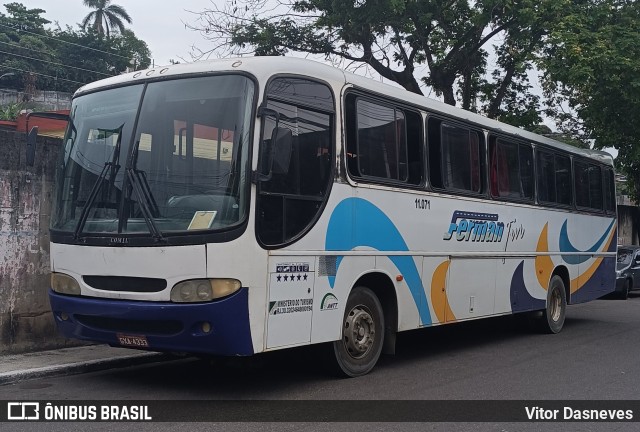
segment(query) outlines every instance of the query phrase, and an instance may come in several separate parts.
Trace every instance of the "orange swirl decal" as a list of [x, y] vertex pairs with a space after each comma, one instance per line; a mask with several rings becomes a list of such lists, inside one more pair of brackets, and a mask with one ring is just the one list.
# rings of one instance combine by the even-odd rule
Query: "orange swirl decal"
[[[553, 261], [549, 255], [540, 255], [535, 257], [535, 264], [536, 276], [541, 287], [545, 290], [547, 290], [549, 281], [554, 267]], [[548, 221], [543, 228], [538, 241], [536, 249], [537, 252], [549, 252], [547, 235], [548, 231]]]
[[446, 277], [450, 263], [450, 259], [440, 264], [435, 270], [433, 274], [431, 286], [431, 297], [432, 305], [438, 320], [441, 324], [447, 321], [455, 321], [456, 319], [449, 304], [446, 292]]

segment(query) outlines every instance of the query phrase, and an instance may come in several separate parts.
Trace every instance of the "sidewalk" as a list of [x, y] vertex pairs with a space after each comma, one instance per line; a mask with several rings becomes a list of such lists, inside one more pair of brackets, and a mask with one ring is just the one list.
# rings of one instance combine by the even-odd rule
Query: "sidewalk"
[[169, 359], [166, 354], [121, 348], [116, 348], [105, 345], [93, 345], [30, 353], [0, 356], [0, 385], [12, 384], [19, 381], [36, 378], [83, 373], [118, 367], [124, 367]]

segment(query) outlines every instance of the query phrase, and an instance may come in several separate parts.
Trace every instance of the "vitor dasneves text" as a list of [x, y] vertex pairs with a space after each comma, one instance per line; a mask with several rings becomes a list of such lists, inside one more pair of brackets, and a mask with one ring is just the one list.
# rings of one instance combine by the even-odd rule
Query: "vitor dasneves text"
[[613, 409], [575, 409], [566, 405], [562, 410], [558, 409], [546, 409], [542, 407], [535, 406], [533, 407], [525, 407], [527, 418], [530, 420], [632, 420], [634, 416], [633, 410]]

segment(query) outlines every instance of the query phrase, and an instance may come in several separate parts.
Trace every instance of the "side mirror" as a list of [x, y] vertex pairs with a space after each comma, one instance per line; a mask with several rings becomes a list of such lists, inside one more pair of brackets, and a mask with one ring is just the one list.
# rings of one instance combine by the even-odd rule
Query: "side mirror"
[[38, 133], [38, 127], [34, 125], [29, 132], [27, 137], [26, 148], [26, 165], [32, 167], [34, 166], [35, 162], [36, 144]]

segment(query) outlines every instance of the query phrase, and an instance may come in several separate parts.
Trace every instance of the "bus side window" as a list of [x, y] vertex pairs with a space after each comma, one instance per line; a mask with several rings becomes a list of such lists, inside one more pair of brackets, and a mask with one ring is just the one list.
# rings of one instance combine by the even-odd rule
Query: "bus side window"
[[428, 118], [427, 137], [427, 141], [429, 160], [429, 177], [431, 185], [435, 188], [439, 189], [443, 189], [441, 159], [440, 136], [440, 128], [441, 120], [434, 118]]
[[614, 179], [613, 170], [609, 168], [605, 168], [603, 173], [604, 183], [604, 190], [603, 188], [604, 196], [604, 202], [605, 210], [610, 213], [615, 213], [616, 208], [615, 195], [615, 186]]
[[[430, 119], [429, 126], [429, 147], [431, 179], [434, 187], [477, 193], [481, 192], [482, 186], [480, 148], [480, 136], [478, 132], [467, 128], [443, 122], [436, 119]], [[437, 133], [434, 129], [438, 129]]]
[[[270, 246], [282, 245], [304, 234], [311, 226], [321, 210], [332, 183], [333, 147], [333, 100], [329, 88], [323, 84], [299, 78], [282, 77], [273, 80], [267, 90], [266, 107], [280, 114], [278, 127], [291, 130], [291, 154], [287, 168], [273, 172], [270, 179], [260, 181], [258, 191], [257, 235], [263, 245]], [[265, 116], [263, 120], [263, 127], [260, 151], [264, 155], [276, 123], [275, 117]]]
[[555, 204], [559, 204], [568, 206], [573, 204], [573, 192], [572, 183], [573, 177], [571, 167], [571, 160], [568, 156], [556, 154], [543, 150], [539, 150], [536, 157], [537, 169], [538, 197], [539, 201]]
[[537, 169], [538, 197], [539, 201], [552, 203], [556, 202], [555, 175], [554, 161], [553, 154], [545, 151], [538, 151], [536, 159]]
[[602, 210], [603, 206], [603, 198], [602, 175], [600, 167], [593, 164], [588, 164], [582, 161], [576, 160], [574, 163], [574, 183], [576, 192], [576, 206], [596, 210]]
[[423, 179], [424, 164], [422, 130], [422, 120], [419, 113], [388, 104], [376, 102], [352, 93], [347, 95], [345, 102], [346, 113], [345, 124], [347, 150], [345, 155], [347, 168], [352, 177], [406, 183], [420, 185]]
[[490, 184], [492, 196], [504, 198], [510, 198], [531, 200], [533, 197], [533, 162], [532, 149], [529, 145], [512, 143], [495, 137], [490, 137], [490, 159], [491, 163], [490, 176]]
[[555, 154], [555, 180], [556, 180], [555, 184], [557, 200], [558, 204], [568, 205], [572, 205], [572, 186], [571, 161], [569, 157]]
[[424, 175], [424, 152], [422, 122], [421, 114], [410, 111], [406, 111], [407, 145], [408, 175], [408, 183], [414, 185], [418, 185], [422, 183]]
[[358, 99], [356, 103], [357, 123], [357, 141], [358, 171], [361, 176], [374, 177], [390, 180], [407, 181], [407, 157], [405, 123], [404, 113], [391, 107], [385, 106], [362, 99]]

